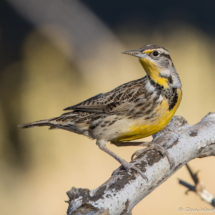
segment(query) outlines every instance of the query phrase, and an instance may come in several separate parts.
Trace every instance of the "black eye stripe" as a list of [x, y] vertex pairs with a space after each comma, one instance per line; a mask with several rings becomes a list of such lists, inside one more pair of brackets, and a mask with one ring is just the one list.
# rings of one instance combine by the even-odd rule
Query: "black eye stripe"
[[170, 55], [162, 53], [161, 52], [160, 56], [163, 56], [171, 60], [171, 59]]

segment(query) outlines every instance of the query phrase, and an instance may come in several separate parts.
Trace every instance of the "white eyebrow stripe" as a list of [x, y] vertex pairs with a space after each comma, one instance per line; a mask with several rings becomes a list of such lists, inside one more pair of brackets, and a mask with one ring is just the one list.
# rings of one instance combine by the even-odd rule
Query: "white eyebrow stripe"
[[170, 55], [171, 54], [167, 51], [161, 48], [155, 50], [159, 51], [164, 54]]

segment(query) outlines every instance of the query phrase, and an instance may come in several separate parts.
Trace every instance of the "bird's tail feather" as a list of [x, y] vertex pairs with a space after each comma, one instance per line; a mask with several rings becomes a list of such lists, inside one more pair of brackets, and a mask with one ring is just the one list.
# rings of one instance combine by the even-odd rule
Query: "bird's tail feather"
[[50, 123], [50, 119], [45, 119], [47, 120], [42, 120], [26, 124], [20, 125], [18, 125], [18, 127], [23, 128], [28, 128], [42, 126], [49, 126], [53, 125]]

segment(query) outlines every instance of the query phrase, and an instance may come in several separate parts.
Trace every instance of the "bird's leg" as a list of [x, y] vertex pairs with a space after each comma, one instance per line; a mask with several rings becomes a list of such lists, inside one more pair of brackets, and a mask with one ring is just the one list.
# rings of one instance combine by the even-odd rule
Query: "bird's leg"
[[162, 156], [166, 156], [170, 165], [170, 169], [175, 166], [175, 162], [174, 161], [171, 157], [168, 152], [162, 145], [163, 144], [158, 144], [154, 142], [150, 142], [148, 143], [149, 147], [142, 149], [139, 150], [134, 153], [133, 154], [131, 158], [132, 161], [134, 158], [134, 156], [139, 156], [141, 154], [150, 150], [154, 150], [160, 153], [161, 153]]
[[143, 179], [148, 180], [146, 176], [145, 176], [141, 170], [134, 165], [136, 163], [129, 163], [123, 159], [121, 158], [113, 152], [106, 147], [107, 142], [102, 140], [103, 141], [97, 141], [97, 144], [101, 150], [102, 150], [117, 160], [125, 169], [127, 172], [129, 169], [133, 169], [135, 170], [141, 175]]
[[111, 144], [113, 144], [118, 147], [129, 146], [145, 146], [146, 147], [150, 145], [152, 143], [150, 142], [111, 142]]
[[161, 153], [162, 156], [166, 156], [170, 164], [170, 169], [175, 165], [173, 160], [166, 149], [161, 145], [163, 144], [159, 144], [152, 142], [110, 142], [113, 144], [119, 147], [126, 146], [141, 146], [148, 147], [143, 149], [138, 150], [132, 155], [131, 160], [135, 159], [134, 158], [134, 156], [139, 156], [141, 154], [150, 150], [155, 150], [160, 153]]

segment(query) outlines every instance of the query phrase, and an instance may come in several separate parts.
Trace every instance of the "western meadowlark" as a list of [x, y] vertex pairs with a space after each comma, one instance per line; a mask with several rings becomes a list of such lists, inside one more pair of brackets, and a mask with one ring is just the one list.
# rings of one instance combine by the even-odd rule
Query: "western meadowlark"
[[[106, 93], [102, 93], [88, 99], [76, 105], [69, 107], [63, 110], [72, 110], [54, 118], [39, 121], [19, 126], [23, 128], [28, 128], [38, 126], [50, 126], [50, 129], [62, 129], [84, 135], [92, 139], [96, 139], [98, 147], [107, 153], [121, 163], [126, 170], [133, 169], [140, 173], [143, 178], [145, 177], [141, 170], [135, 166], [135, 163], [129, 163], [118, 156], [106, 147], [108, 141], [118, 146], [123, 145], [136, 145], [140, 143], [136, 142], [129, 141], [146, 137], [155, 134], [164, 128], [170, 121], [177, 109], [182, 98], [182, 87], [180, 79], [174, 66], [169, 53], [165, 48], [155, 45], [150, 44], [137, 50], [126, 51], [122, 53], [138, 57], [140, 62], [147, 74], [145, 77], [124, 84]], [[149, 143], [155, 148], [167, 155], [167, 151], [154, 143]]]

